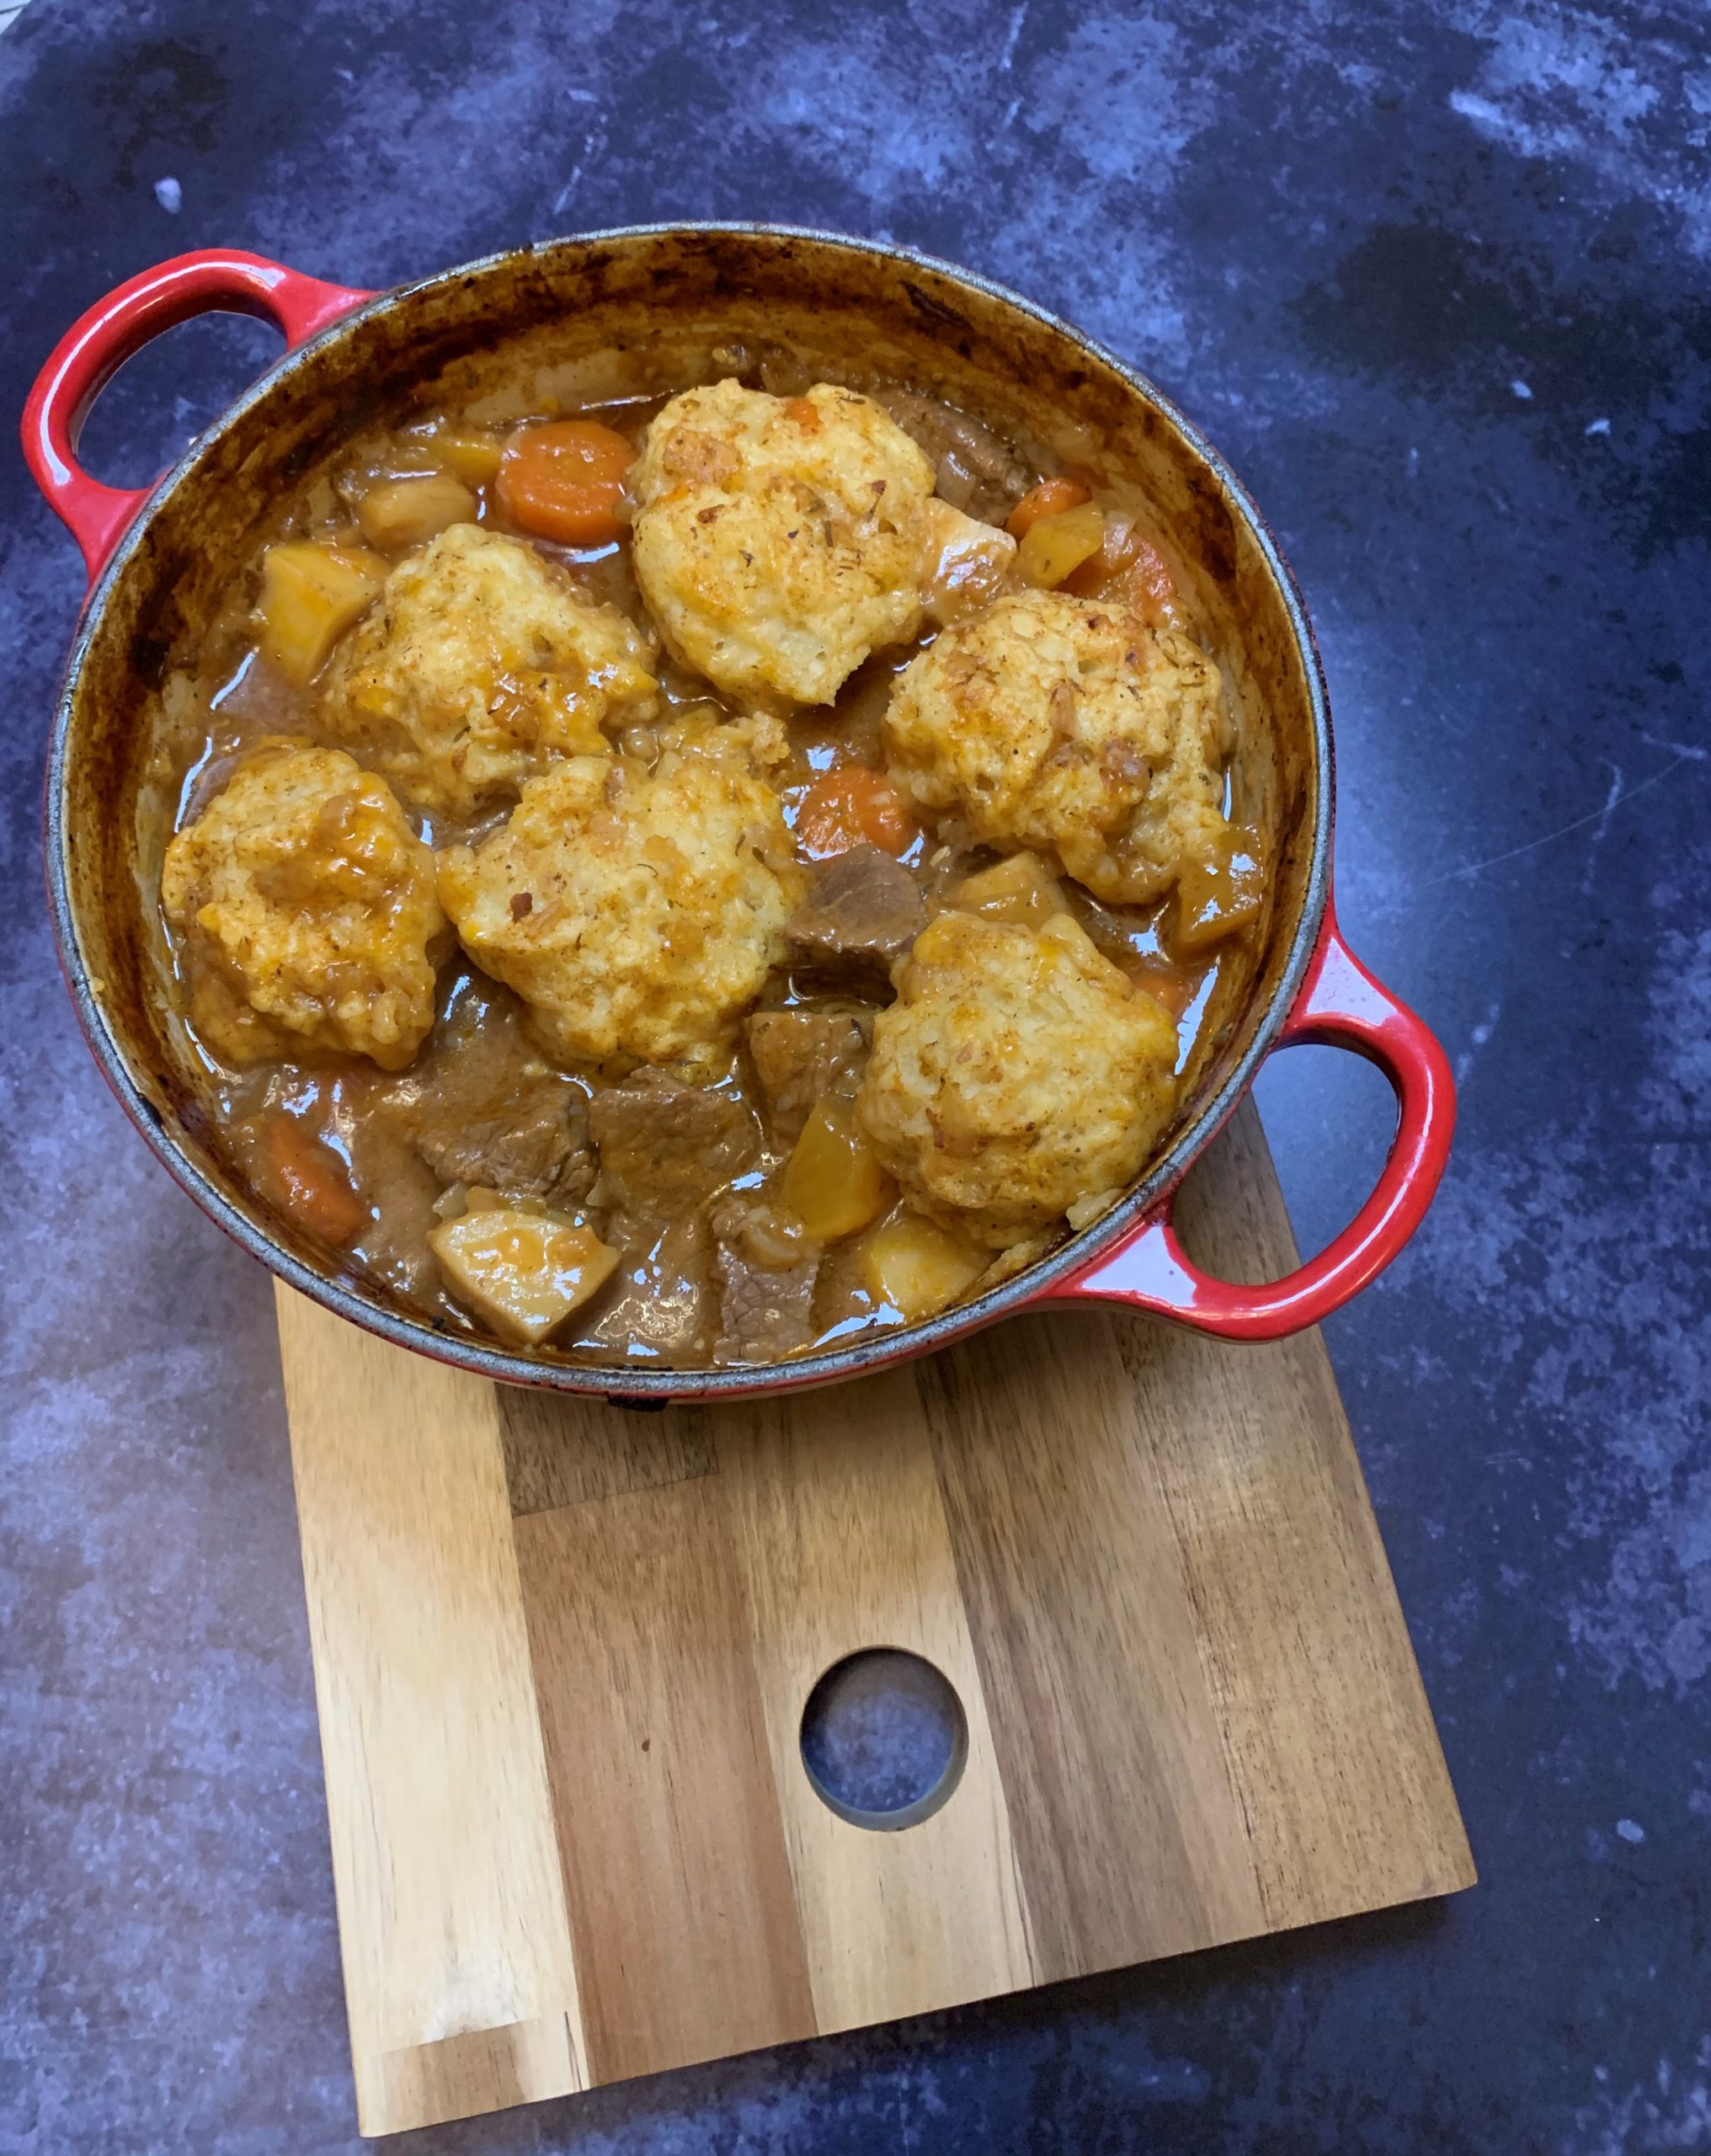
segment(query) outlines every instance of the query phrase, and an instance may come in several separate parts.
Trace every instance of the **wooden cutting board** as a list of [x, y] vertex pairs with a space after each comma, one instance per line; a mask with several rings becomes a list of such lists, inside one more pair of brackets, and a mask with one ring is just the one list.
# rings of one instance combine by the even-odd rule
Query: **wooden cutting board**
[[[1474, 1870], [1327, 1358], [1317, 1333], [1261, 1349], [1222, 1347], [1134, 1318], [1073, 1311], [1012, 1320], [957, 1350], [858, 1384], [781, 1401], [643, 1415], [498, 1388], [381, 1344], [282, 1288], [279, 1304], [360, 2121], [381, 2134], [1468, 1886]], [[950, 1679], [967, 1717], [967, 1763], [950, 1800], [917, 1826], [877, 1833], [837, 1816], [810, 1785], [798, 1746], [803, 1703], [829, 1664], [870, 1646], [911, 1649]], [[1234, 1278], [1271, 1278], [1296, 1262], [1292, 1235], [1256, 1115], [1245, 1107], [1191, 1181], [1178, 1216], [1196, 1254]]]

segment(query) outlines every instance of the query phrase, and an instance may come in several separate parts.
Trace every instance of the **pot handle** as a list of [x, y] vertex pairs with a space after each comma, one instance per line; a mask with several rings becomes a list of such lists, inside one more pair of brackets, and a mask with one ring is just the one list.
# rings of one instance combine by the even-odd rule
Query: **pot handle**
[[92, 584], [152, 489], [112, 488], [91, 478], [76, 462], [77, 439], [95, 398], [120, 366], [153, 336], [189, 318], [207, 312], [243, 312], [273, 322], [292, 349], [332, 324], [374, 294], [317, 280], [245, 252], [221, 249], [186, 253], [137, 275], [99, 300], [67, 331], [38, 376], [25, 407], [22, 430], [24, 459], [43, 494], [79, 542]]
[[1361, 1291], [1396, 1257], [1421, 1220], [1439, 1182], [1448, 1155], [1454, 1117], [1454, 1085], [1445, 1052], [1423, 1022], [1369, 974], [1343, 942], [1329, 907], [1312, 965], [1276, 1045], [1314, 1043], [1346, 1048], [1365, 1055], [1385, 1073], [1398, 1097], [1399, 1122], [1387, 1160], [1373, 1191], [1349, 1227], [1320, 1253], [1277, 1282], [1247, 1286], [1215, 1279], [1197, 1268], [1174, 1232], [1170, 1197], [1123, 1242], [1041, 1296], [1041, 1302], [1112, 1303], [1173, 1320], [1221, 1338], [1254, 1342], [1282, 1337], [1322, 1321]]

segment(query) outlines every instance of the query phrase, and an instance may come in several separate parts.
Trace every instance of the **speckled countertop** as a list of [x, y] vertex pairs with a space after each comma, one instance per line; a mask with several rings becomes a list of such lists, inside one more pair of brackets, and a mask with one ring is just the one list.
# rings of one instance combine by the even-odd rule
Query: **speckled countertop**
[[[0, 39], [6, 410], [69, 319], [132, 270], [192, 245], [237, 242], [342, 281], [381, 286], [522, 238], [673, 216], [781, 216], [887, 235], [964, 261], [1069, 315], [1154, 373], [1226, 450], [1278, 527], [1314, 606], [1339, 716], [1341, 915], [1356, 947], [1441, 1029], [1463, 1078], [1463, 1126], [1442, 1201], [1408, 1257], [1330, 1329], [1330, 1342], [1484, 1880], [1462, 1899], [420, 2135], [430, 2150], [1209, 2151], [1628, 2152], [1711, 2148], [1711, 42], [1703, 8], [1367, 0], [819, 6], [373, 0], [38, 0]], [[40, 903], [36, 818], [45, 723], [78, 598], [75, 554], [8, 450], [0, 459], [0, 855], [8, 933], [0, 945], [0, 2156], [171, 2150], [317, 2156], [355, 2143], [306, 1632], [267, 1280], [180, 1198], [124, 1126], [73, 1031]], [[1332, 1230], [1383, 1146], [1383, 1086], [1364, 1067], [1305, 1051], [1269, 1073], [1261, 1095], [1303, 1240]], [[106, 476], [142, 478], [266, 355], [254, 324], [183, 329], [108, 392], [86, 442]]]

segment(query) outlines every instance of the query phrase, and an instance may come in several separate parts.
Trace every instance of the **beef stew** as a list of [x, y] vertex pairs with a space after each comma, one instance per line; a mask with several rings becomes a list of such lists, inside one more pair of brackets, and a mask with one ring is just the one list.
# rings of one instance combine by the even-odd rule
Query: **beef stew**
[[[230, 604], [170, 674], [155, 750], [177, 803], [162, 902], [184, 1032], [211, 1121], [259, 1188], [308, 1235], [445, 1326], [591, 1363], [702, 1367], [780, 1361], [831, 1341], [913, 1323], [1028, 1262], [1118, 1198], [1164, 1129], [1218, 976], [1260, 915], [1266, 863], [1231, 792], [1236, 713], [1159, 546], [1084, 479], [907, 385], [816, 381], [779, 351], [715, 353], [709, 384], [521, 414], [410, 410], [304, 478], [253, 558], [233, 564]], [[392, 943], [435, 984], [374, 1053]], [[289, 798], [211, 845], [210, 813], [269, 767]], [[402, 819], [381, 832], [377, 784]], [[851, 467], [871, 500], [839, 495]]]

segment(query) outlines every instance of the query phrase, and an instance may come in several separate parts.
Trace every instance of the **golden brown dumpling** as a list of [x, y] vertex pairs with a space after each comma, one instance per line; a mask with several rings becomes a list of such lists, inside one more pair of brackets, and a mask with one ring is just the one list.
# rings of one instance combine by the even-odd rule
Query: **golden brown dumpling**
[[434, 856], [410, 826], [387, 784], [340, 751], [278, 743], [257, 752], [167, 848], [161, 893], [168, 920], [184, 940], [193, 988], [193, 1021], [215, 1052], [235, 1062], [316, 1049], [363, 1054], [392, 1071], [408, 1065], [434, 1020], [434, 946], [446, 926], [434, 889]]
[[509, 821], [478, 848], [451, 847], [440, 856], [440, 894], [470, 955], [524, 998], [541, 1034], [563, 1058], [609, 1065], [706, 1058], [729, 1044], [737, 1018], [785, 954], [784, 926], [802, 886], [778, 795], [754, 767], [749, 728], [692, 719], [670, 730], [653, 768], [628, 757], [573, 757], [527, 783]]
[[951, 910], [932, 921], [893, 971], [899, 998], [874, 1019], [872, 1048], [857, 1097], [857, 1117], [884, 1162], [916, 1208], [990, 1248], [1001, 1249], [1058, 1221], [1075, 1200], [1127, 1184], [1140, 1169], [1171, 1114], [1177, 1040], [1170, 1014], [1100, 953], [1070, 915], [1059, 914], [1035, 927]]
[[593, 606], [578, 595], [567, 574], [524, 542], [464, 523], [450, 527], [390, 571], [381, 595], [333, 659], [322, 706], [323, 723], [418, 808], [462, 817], [515, 795], [523, 782], [561, 757], [606, 752], [605, 732], [650, 718], [657, 705], [652, 651], [641, 632], [614, 607]]
[[911, 638], [922, 625], [924, 598], [943, 579], [947, 560], [966, 575], [971, 554], [1005, 562], [1014, 542], [933, 499], [934, 470], [915, 443], [877, 403], [848, 390], [819, 383], [802, 398], [781, 399], [728, 381], [674, 397], [652, 423], [630, 479], [635, 499], [634, 563], [641, 590], [671, 650], [727, 694], [748, 703], [826, 704], [871, 650]]
[[1230, 744], [1229, 723], [1217, 664], [1178, 630], [1148, 627], [1123, 608], [1043, 590], [1005, 596], [980, 615], [946, 629], [898, 679], [883, 723], [887, 770], [895, 782], [928, 810], [957, 812], [980, 841], [1053, 854], [1065, 871], [1106, 902], [1145, 904], [1165, 894], [1185, 866], [1214, 857], [1229, 832], [1220, 810], [1223, 761]]

